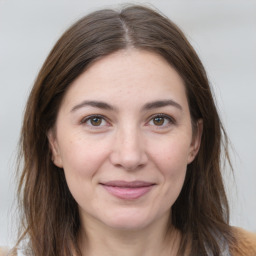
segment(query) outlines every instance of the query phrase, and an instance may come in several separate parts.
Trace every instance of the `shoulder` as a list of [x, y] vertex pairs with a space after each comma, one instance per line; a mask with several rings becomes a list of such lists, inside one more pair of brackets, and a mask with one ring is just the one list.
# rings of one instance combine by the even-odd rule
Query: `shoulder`
[[241, 228], [233, 227], [232, 229], [235, 239], [236, 237], [236, 241], [234, 244], [230, 245], [230, 251], [232, 256], [255, 256], [256, 254], [256, 233], [249, 232]]
[[9, 251], [10, 250], [6, 247], [0, 247], [0, 256], [7, 256], [7, 255]]
[[0, 247], [0, 256], [17, 256], [17, 253], [12, 250], [9, 249], [11, 248], [5, 247]]

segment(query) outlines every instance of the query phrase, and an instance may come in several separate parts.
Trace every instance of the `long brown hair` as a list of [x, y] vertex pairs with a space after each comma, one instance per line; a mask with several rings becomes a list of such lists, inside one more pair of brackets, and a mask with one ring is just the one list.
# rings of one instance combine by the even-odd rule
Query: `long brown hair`
[[63, 97], [72, 82], [94, 62], [103, 57], [119, 50], [131, 47], [154, 52], [162, 56], [180, 75], [184, 81], [192, 119], [195, 123], [199, 118], [203, 119], [204, 128], [200, 150], [196, 158], [188, 167], [184, 185], [178, 198], [172, 207], [172, 213], [170, 223], [180, 230], [182, 237], [179, 250], [179, 255], [183, 255], [188, 244], [191, 244], [190, 255], [205, 255], [210, 252], [214, 255], [221, 255], [221, 243], [230, 243], [234, 240], [229, 224], [229, 209], [221, 173], [221, 149], [228, 160], [227, 138], [218, 115], [204, 68], [196, 53], [179, 28], [166, 17], [151, 9], [140, 6], [130, 6], [118, 11], [106, 9], [92, 13], [81, 19], [63, 34], [50, 53], [43, 66], [36, 80], [27, 103], [21, 137], [21, 154], [23, 161], [23, 171], [20, 178], [18, 192], [23, 213], [23, 219], [19, 241], [26, 240], [28, 252], [35, 256], [72, 255], [75, 249], [76, 255], [81, 255], [77, 241], [77, 237], [80, 226], [77, 204], [70, 193], [62, 169], [56, 167], [51, 160], [51, 153], [46, 133], [54, 126], [59, 108]]

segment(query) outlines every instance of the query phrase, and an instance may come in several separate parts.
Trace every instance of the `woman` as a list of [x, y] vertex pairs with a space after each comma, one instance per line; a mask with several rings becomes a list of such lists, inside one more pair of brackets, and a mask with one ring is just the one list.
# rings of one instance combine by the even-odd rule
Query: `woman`
[[19, 255], [49, 256], [54, 255], [196, 255], [256, 255], [254, 235], [228, 226], [229, 210], [220, 169], [220, 156], [223, 151], [228, 160], [227, 138], [216, 110], [205, 71], [197, 55], [181, 31], [167, 18], [152, 10], [139, 6], [131, 6], [120, 11], [104, 10], [92, 13], [76, 23], [60, 38], [42, 67], [28, 100], [21, 137], [21, 154], [25, 162], [19, 185], [20, 202], [23, 213], [21, 232], [17, 246]]

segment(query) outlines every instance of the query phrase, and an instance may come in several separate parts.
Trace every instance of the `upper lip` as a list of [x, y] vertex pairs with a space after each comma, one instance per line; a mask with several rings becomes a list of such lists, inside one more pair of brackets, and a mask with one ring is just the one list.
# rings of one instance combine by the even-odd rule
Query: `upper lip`
[[128, 188], [132, 188], [145, 187], [155, 185], [155, 183], [143, 181], [138, 180], [134, 181], [127, 181], [117, 180], [113, 180], [115, 181], [110, 181], [102, 183], [99, 183], [106, 186], [121, 187]]

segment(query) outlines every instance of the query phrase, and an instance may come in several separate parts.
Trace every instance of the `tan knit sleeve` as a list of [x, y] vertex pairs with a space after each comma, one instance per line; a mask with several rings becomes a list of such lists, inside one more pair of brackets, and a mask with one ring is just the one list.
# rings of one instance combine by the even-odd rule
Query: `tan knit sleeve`
[[241, 228], [234, 227], [233, 230], [235, 236], [237, 240], [236, 244], [230, 245], [230, 251], [232, 256], [256, 256], [256, 234], [251, 232], [249, 232]]
[[0, 256], [7, 256], [8, 255], [9, 249], [6, 247], [0, 247]]
[[17, 253], [15, 249], [11, 250], [10, 248], [6, 247], [0, 247], [0, 256], [17, 256]]

